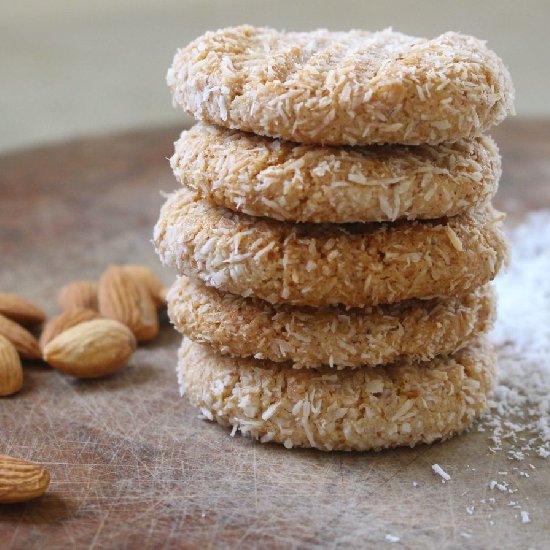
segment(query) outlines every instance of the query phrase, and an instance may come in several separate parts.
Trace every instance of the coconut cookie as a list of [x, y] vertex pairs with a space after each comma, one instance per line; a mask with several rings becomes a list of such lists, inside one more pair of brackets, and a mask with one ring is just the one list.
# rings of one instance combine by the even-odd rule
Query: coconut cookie
[[479, 40], [450, 31], [433, 39], [418, 38], [387, 30], [372, 33], [364, 31], [332, 32], [325, 30], [286, 33], [267, 28], [241, 26], [206, 33], [177, 52], [167, 75], [167, 82], [172, 91], [173, 101], [196, 119], [225, 127], [303, 143], [319, 143], [331, 145], [363, 145], [379, 143], [433, 144], [473, 137], [501, 122], [513, 109], [514, 92], [509, 73], [500, 59]]
[[154, 232], [156, 249], [163, 263], [177, 269], [180, 274], [200, 278], [208, 285], [242, 296], [254, 296], [272, 303], [287, 303], [295, 305], [320, 306], [342, 304], [353, 308], [412, 299], [465, 294], [493, 279], [507, 257], [507, 244], [500, 228], [501, 215], [489, 206], [453, 218], [430, 221], [396, 222], [392, 224], [296, 224], [238, 214], [224, 208], [212, 206], [190, 189], [184, 188], [171, 195], [163, 207]]
[[175, 282], [168, 293], [169, 315], [176, 328], [194, 341], [209, 344], [223, 354], [282, 362], [291, 362], [295, 368], [323, 366], [350, 367], [373, 366], [390, 363], [405, 358], [411, 361], [424, 361], [432, 359], [437, 355], [453, 353], [469, 344], [475, 337], [491, 329], [495, 315], [495, 297], [491, 286], [481, 287], [472, 293], [458, 297], [425, 301], [413, 300], [392, 305], [348, 310], [338, 307], [317, 309], [270, 304], [260, 299], [245, 298], [206, 287], [203, 283], [182, 277]]
[[338, 148], [296, 144], [198, 123], [190, 131], [184, 131], [176, 143], [171, 165], [177, 180], [195, 189], [209, 202], [251, 215], [272, 217], [279, 220], [341, 223], [406, 219], [431, 219], [458, 214], [491, 198], [496, 192], [501, 172], [501, 164], [497, 146], [491, 138], [483, 137], [435, 146], [384, 146], [365, 148]]
[[335, 450], [355, 451], [376, 450], [398, 446], [411, 446], [448, 438], [468, 428], [487, 407], [487, 399], [495, 378], [495, 356], [490, 345], [483, 339], [451, 356], [440, 356], [422, 365], [403, 363], [369, 369], [347, 369], [336, 371], [329, 368], [297, 370], [271, 362], [252, 359], [237, 359], [217, 354], [207, 346], [184, 339], [179, 355], [179, 376], [181, 390], [206, 418], [265, 442], [279, 442], [288, 447], [311, 447], [326, 451]]

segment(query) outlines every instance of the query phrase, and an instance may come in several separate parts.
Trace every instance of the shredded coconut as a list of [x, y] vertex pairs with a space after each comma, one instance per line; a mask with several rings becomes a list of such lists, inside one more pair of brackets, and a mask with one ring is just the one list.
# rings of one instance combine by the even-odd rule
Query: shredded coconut
[[550, 210], [531, 213], [523, 223], [510, 231], [509, 236], [512, 242], [512, 260], [508, 273], [501, 275], [496, 282], [498, 297], [498, 320], [491, 336], [498, 349], [497, 383], [491, 408], [480, 428], [489, 432], [493, 451], [505, 450], [512, 459], [523, 460], [529, 456], [550, 457], [550, 277], [550, 248], [547, 243], [550, 232]]
[[446, 483], [445, 482], [450, 480], [452, 478], [451, 477], [448, 473], [443, 470], [439, 464], [433, 464], [432, 466], [432, 470], [442, 478], [442, 483]]
[[491, 480], [489, 484], [490, 489], [492, 490], [497, 489], [502, 492], [511, 492], [508, 486], [505, 481], [500, 483], [495, 480]]
[[[546, 458], [550, 457], [550, 277], [550, 248], [547, 243], [550, 232], [550, 210], [531, 213], [522, 223], [508, 232], [512, 245], [512, 261], [508, 272], [497, 279], [496, 286], [499, 302], [497, 323], [491, 337], [497, 348], [498, 356], [497, 382], [490, 410], [479, 425], [479, 431], [489, 433], [491, 452], [505, 452], [510, 459], [521, 461], [531, 456]], [[509, 483], [492, 479], [488, 484], [490, 490], [510, 494], [518, 492], [518, 488], [510, 488]], [[518, 500], [509, 500], [507, 506], [520, 512], [521, 524], [530, 523], [529, 513]], [[530, 477], [527, 472], [517, 467], [511, 467], [512, 472], [523, 478]], [[491, 497], [478, 501], [482, 504], [497, 505], [497, 499]], [[476, 507], [472, 504], [466, 508], [467, 515], [473, 515]], [[499, 475], [508, 475], [509, 471], [499, 471]], [[531, 470], [537, 469], [531, 464], [527, 464]], [[431, 467], [437, 473], [438, 464]]]

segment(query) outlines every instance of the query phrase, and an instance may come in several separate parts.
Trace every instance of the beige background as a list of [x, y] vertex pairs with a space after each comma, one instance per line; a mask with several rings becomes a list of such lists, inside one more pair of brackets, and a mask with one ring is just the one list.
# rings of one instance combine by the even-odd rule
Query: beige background
[[486, 39], [509, 66], [516, 84], [518, 114], [525, 116], [550, 116], [550, 63], [547, 58], [550, 51], [550, 1], [546, 0], [382, 0], [280, 0], [276, 1], [246, 0], [93, 0], [3, 0], [0, 4], [0, 151], [81, 135], [176, 122], [184, 116], [172, 108], [163, 77], [175, 50], [206, 30], [247, 22], [294, 30], [303, 30], [324, 27], [340, 30], [351, 28], [379, 29], [389, 26], [404, 32], [432, 37], [447, 30], [457, 30]]

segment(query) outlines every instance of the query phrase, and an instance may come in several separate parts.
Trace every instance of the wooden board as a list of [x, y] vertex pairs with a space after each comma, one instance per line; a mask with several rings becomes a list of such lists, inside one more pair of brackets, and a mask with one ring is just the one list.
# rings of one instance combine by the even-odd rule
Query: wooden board
[[[536, 459], [530, 479], [518, 476], [504, 453], [492, 454], [484, 433], [473, 432], [442, 444], [377, 453], [349, 454], [286, 449], [273, 445], [262, 445], [241, 437], [231, 438], [222, 427], [197, 419], [197, 411], [179, 397], [174, 370], [179, 336], [166, 325], [158, 341], [139, 349], [129, 368], [110, 379], [83, 382], [66, 378], [39, 363], [25, 367], [25, 388], [18, 396], [0, 401], [0, 452], [39, 461], [51, 470], [53, 479], [48, 495], [34, 503], [0, 507], [0, 547], [4, 549], [256, 547], [260, 548], [392, 546], [384, 537], [395, 534], [404, 548], [548, 548], [550, 537], [550, 462]], [[169, 155], [178, 129], [172, 128], [67, 143], [0, 157], [0, 289], [22, 293], [54, 314], [58, 286], [77, 277], [97, 277], [108, 263], [140, 262], [151, 265], [169, 281], [174, 275], [162, 271], [149, 241], [162, 199], [159, 190], [168, 191], [176, 187], [165, 157]], [[550, 207], [550, 123], [511, 121], [494, 132], [504, 154], [504, 176], [497, 205], [511, 212], [511, 219], [519, 219], [528, 209]], [[532, 522], [524, 526], [507, 502], [515, 497], [489, 490], [488, 483], [504, 470], [511, 471], [508, 481], [519, 490], [516, 496], [528, 506]], [[453, 478], [445, 484], [430, 470], [438, 462]], [[465, 509], [474, 502], [476, 508], [470, 516]]]

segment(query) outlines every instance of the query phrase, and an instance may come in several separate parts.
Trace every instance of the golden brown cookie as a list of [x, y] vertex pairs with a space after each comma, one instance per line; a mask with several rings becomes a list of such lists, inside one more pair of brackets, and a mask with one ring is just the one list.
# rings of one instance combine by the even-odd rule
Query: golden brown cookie
[[323, 366], [348, 367], [375, 366], [401, 360], [424, 361], [432, 359], [437, 355], [454, 353], [491, 328], [495, 317], [495, 295], [489, 284], [465, 296], [425, 301], [413, 300], [392, 305], [347, 310], [341, 307], [313, 308], [276, 305], [254, 298], [244, 298], [205, 286], [202, 282], [182, 277], [175, 282], [168, 293], [168, 308], [171, 321], [177, 329], [194, 341], [208, 344], [223, 354], [282, 362], [292, 362], [294, 368]]
[[403, 363], [369, 369], [347, 369], [336, 371], [329, 368], [296, 370], [280, 364], [252, 359], [238, 359], [217, 354], [207, 346], [184, 339], [179, 355], [179, 378], [181, 390], [205, 417], [263, 442], [277, 442], [289, 447], [311, 447], [327, 451], [336, 450], [354, 451], [375, 450], [398, 446], [411, 446], [448, 438], [467, 429], [486, 408], [488, 395], [494, 382], [496, 359], [490, 344], [482, 339], [451, 356], [440, 356], [422, 365]]
[[490, 207], [451, 218], [432, 221], [397, 222], [390, 224], [296, 224], [238, 214], [224, 208], [211, 206], [194, 191], [184, 188], [170, 195], [163, 208], [154, 232], [156, 249], [163, 263], [177, 269], [180, 274], [199, 278], [210, 286], [242, 296], [254, 296], [272, 303], [287, 303], [295, 305], [320, 306], [341, 304], [352, 307], [392, 303], [414, 298], [425, 298], [465, 294], [493, 279], [507, 257], [507, 244], [500, 228], [501, 216]]
[[513, 109], [514, 90], [509, 73], [498, 56], [486, 47], [484, 42], [470, 36], [449, 32], [430, 40], [409, 36], [389, 30], [373, 33], [364, 31], [332, 32], [325, 30], [297, 33], [286, 33], [267, 28], [240, 26], [206, 33], [177, 52], [167, 75], [167, 82], [172, 91], [173, 101], [196, 119], [225, 127], [298, 142], [334, 145], [365, 145], [377, 143], [433, 144], [473, 137], [501, 122]]
[[198, 191], [203, 198], [214, 204], [251, 215], [291, 221], [340, 223], [378, 221], [393, 221], [399, 219], [433, 219], [445, 216], [453, 216], [487, 201], [496, 193], [501, 172], [501, 164], [497, 146], [491, 138], [484, 136], [436, 146], [375, 146], [368, 148], [339, 148], [297, 144], [199, 123], [191, 129], [183, 132], [176, 143], [171, 165], [177, 180]]

